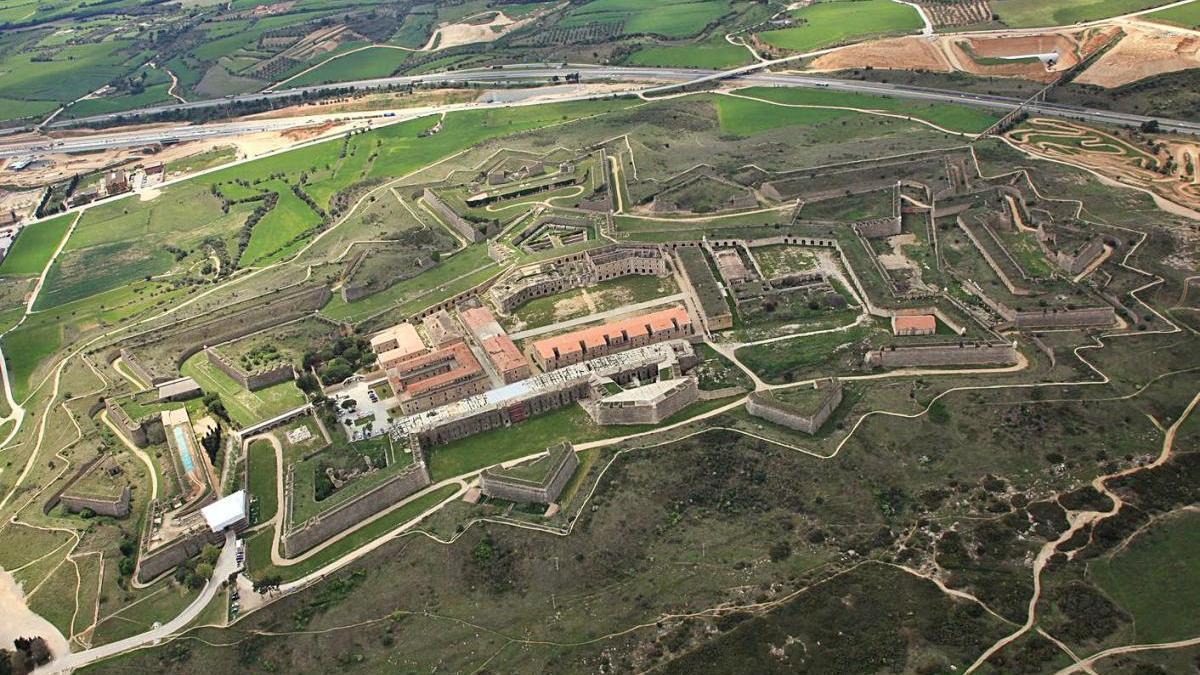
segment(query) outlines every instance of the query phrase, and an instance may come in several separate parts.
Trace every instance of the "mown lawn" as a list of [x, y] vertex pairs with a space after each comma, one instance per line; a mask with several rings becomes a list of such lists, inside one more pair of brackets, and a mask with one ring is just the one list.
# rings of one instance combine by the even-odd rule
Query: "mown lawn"
[[248, 488], [251, 495], [257, 498], [258, 509], [256, 523], [268, 521], [275, 516], [278, 507], [276, 477], [278, 469], [273, 447], [267, 440], [256, 440], [250, 444], [247, 450], [248, 464], [247, 472]]
[[785, 108], [762, 102], [726, 96], [717, 96], [713, 98], [722, 131], [739, 136], [750, 136], [782, 127], [802, 125], [808, 126], [826, 123], [858, 114], [851, 111], [847, 111], [813, 108]]
[[316, 227], [320, 222], [320, 217], [308, 204], [293, 193], [290, 186], [282, 181], [272, 181], [262, 184], [265, 188], [276, 193], [278, 197], [276, 204], [253, 228], [250, 239], [240, 259], [239, 266], [269, 263], [283, 256], [288, 245], [306, 232]]
[[186, 360], [181, 369], [182, 374], [193, 378], [206, 393], [217, 393], [233, 421], [244, 427], [290, 410], [304, 404], [305, 398], [293, 381], [286, 381], [252, 392], [245, 389], [212, 365], [203, 351]]
[[57, 217], [23, 227], [8, 253], [0, 264], [0, 275], [40, 275], [60, 243], [71, 222], [75, 218], [75, 214], [64, 214]]
[[920, 30], [924, 24], [918, 12], [912, 7], [888, 0], [826, 0], [794, 11], [789, 14], [797, 24], [790, 27], [762, 32], [758, 37], [771, 46], [799, 52], [806, 52], [834, 45], [851, 42], [874, 36], [909, 33]]
[[1187, 28], [1200, 28], [1200, 3], [1193, 3], [1144, 15], [1143, 19], [1175, 25]]

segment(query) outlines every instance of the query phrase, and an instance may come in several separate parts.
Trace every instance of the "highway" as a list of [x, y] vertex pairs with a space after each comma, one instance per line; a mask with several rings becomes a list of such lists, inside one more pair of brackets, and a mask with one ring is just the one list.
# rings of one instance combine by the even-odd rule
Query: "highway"
[[[127, 112], [52, 123], [51, 128], [109, 122], [118, 117], [130, 118], [180, 110], [218, 106], [233, 102], [247, 102], [306, 93], [326, 93], [339, 89], [371, 90], [419, 83], [444, 85], [474, 83], [501, 85], [541, 83], [576, 72], [582, 82], [657, 82], [656, 86], [633, 85], [622, 93], [642, 95], [673, 90], [684, 84], [727, 79], [750, 85], [818, 88], [846, 92], [888, 96], [930, 102], [953, 103], [1001, 111], [1012, 110], [1023, 101], [1010, 97], [809, 75], [755, 71], [753, 67], [730, 71], [670, 68], [530, 64], [505, 67], [375, 79], [243, 95], [229, 98], [150, 107]], [[542, 94], [535, 88], [520, 92], [514, 91], [494, 102], [337, 115], [314, 115], [267, 120], [222, 122], [201, 125], [181, 124], [138, 132], [101, 133], [73, 139], [0, 142], [0, 158], [47, 152], [80, 152], [280, 130], [317, 123], [332, 118], [381, 119], [399, 116], [405, 119], [434, 112], [473, 107], [501, 107], [521, 104]], [[1026, 108], [1032, 113], [1111, 125], [1137, 126], [1153, 118], [1056, 103], [1034, 103]], [[1200, 122], [1155, 118], [1163, 131], [1200, 135]], [[569, 97], [576, 100], [611, 96], [614, 92]]]

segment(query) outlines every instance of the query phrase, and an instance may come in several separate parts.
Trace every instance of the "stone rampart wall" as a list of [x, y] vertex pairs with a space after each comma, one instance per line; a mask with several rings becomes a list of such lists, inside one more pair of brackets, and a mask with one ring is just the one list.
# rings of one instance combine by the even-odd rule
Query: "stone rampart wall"
[[77, 513], [86, 508], [91, 509], [95, 514], [120, 518], [128, 515], [130, 510], [130, 502], [131, 492], [129, 487], [125, 486], [122, 490], [121, 495], [115, 498], [105, 499], [76, 495], [62, 494], [61, 503], [70, 513]]
[[104, 405], [110, 420], [127, 439], [139, 447], [146, 447], [148, 440], [145, 426], [131, 419], [121, 407], [112, 399], [108, 399]]
[[695, 378], [688, 377], [680, 380], [684, 385], [670, 391], [658, 400], [633, 403], [628, 402], [624, 405], [610, 404], [600, 401], [593, 406], [596, 422], [603, 425], [623, 425], [658, 424], [688, 406], [699, 398], [699, 391]]
[[295, 375], [293, 367], [290, 363], [283, 363], [276, 366], [247, 373], [233, 363], [216, 349], [206, 346], [205, 353], [209, 362], [243, 387], [251, 392], [275, 384], [293, 379]]
[[418, 452], [414, 464], [381, 484], [357, 497], [341, 504], [326, 512], [312, 518], [301, 526], [285, 533], [281, 539], [285, 557], [293, 558], [315, 547], [337, 534], [351, 528], [429, 485], [431, 480], [425, 464]]
[[1110, 306], [1073, 309], [1049, 309], [1013, 312], [1011, 321], [1014, 327], [1021, 329], [1054, 328], [1100, 326], [1110, 326], [1116, 322], [1115, 310]]
[[775, 400], [768, 396], [753, 393], [747, 398], [746, 409], [749, 414], [797, 431], [803, 432], [811, 435], [817, 432], [841, 402], [843, 397], [843, 386], [838, 382], [828, 386], [828, 390], [816, 411], [810, 414], [804, 414], [792, 407]]
[[469, 241], [474, 242], [480, 241], [485, 237], [482, 233], [441, 200], [431, 189], [425, 187], [422, 197], [434, 212], [448, 225]]
[[480, 486], [483, 493], [488, 496], [516, 502], [528, 502], [548, 504], [556, 500], [580, 463], [574, 449], [566, 451], [562, 461], [555, 469], [554, 475], [543, 485], [517, 480], [512, 480], [485, 471], [481, 476]]
[[1015, 364], [1018, 360], [1017, 350], [1010, 344], [965, 343], [912, 346], [892, 346], [870, 351], [866, 356], [867, 365], [887, 367], [925, 366], [996, 365], [1006, 365]]
[[139, 582], [148, 583], [164, 573], [173, 569], [188, 559], [200, 553], [206, 544], [221, 545], [225, 536], [221, 533], [214, 533], [207, 529], [199, 532], [180, 538], [150, 553], [141, 555], [137, 569], [137, 577]]

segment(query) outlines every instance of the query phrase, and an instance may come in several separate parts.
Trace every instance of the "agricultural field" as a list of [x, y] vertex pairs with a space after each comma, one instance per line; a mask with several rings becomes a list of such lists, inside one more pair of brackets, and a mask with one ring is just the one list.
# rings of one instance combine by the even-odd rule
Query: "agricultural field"
[[705, 43], [673, 45], [649, 46], [641, 48], [631, 53], [625, 61], [628, 65], [667, 67], [685, 67], [717, 69], [738, 67], [750, 63], [752, 58], [746, 47], [730, 44], [722, 40], [711, 40]]
[[24, 227], [8, 253], [0, 263], [0, 276], [40, 275], [58, 247], [75, 217], [69, 214], [65, 214]]
[[761, 32], [756, 36], [770, 46], [794, 52], [805, 52], [871, 37], [914, 32], [922, 28], [923, 23], [917, 11], [910, 6], [886, 0], [823, 0], [803, 8], [791, 11], [788, 15], [795, 25], [789, 27]]
[[287, 86], [302, 86], [360, 79], [387, 77], [393, 74], [402, 67], [411, 52], [405, 50], [382, 47], [362, 49], [331, 60], [288, 81]]
[[1013, 28], [1066, 25], [1107, 18], [1169, 4], [1168, 0], [1066, 0], [1062, 2], [1048, 3], [1035, 0], [990, 0], [989, 5], [1002, 23]]
[[603, 24], [620, 24], [624, 34], [652, 34], [672, 38], [681, 38], [696, 35], [707, 25], [728, 13], [731, 7], [729, 0], [669, 0], [651, 6], [637, 0], [593, 0], [571, 10], [558, 26], [569, 27], [596, 23]]
[[1187, 28], [1195, 28], [1200, 27], [1200, 7], [1193, 3], [1142, 15], [1144, 19]]

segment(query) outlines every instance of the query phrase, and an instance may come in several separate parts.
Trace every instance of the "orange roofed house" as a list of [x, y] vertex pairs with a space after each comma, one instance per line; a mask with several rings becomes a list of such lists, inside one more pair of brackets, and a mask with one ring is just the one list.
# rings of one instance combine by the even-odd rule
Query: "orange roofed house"
[[397, 362], [388, 369], [388, 380], [396, 395], [400, 411], [406, 415], [424, 411], [474, 395], [484, 392], [488, 387], [489, 381], [485, 372], [465, 342], [459, 340], [431, 352], [413, 355]]
[[685, 338], [694, 334], [693, 324], [685, 309], [680, 306], [663, 310], [536, 341], [533, 345], [534, 357], [540, 367], [547, 371], [614, 353], [668, 340]]
[[912, 316], [893, 316], [892, 321], [892, 327], [894, 335], [901, 336], [926, 335], [933, 335], [936, 331], [936, 318], [932, 315], [914, 315]]

